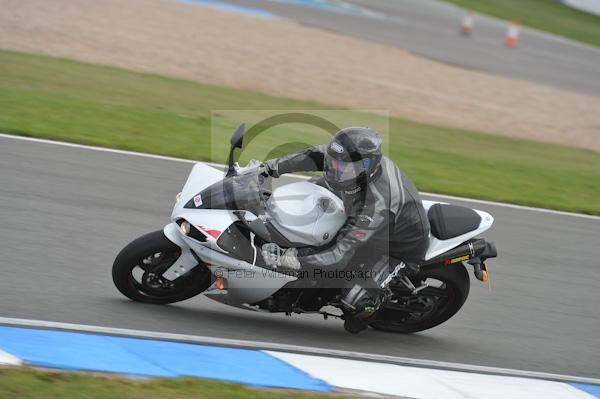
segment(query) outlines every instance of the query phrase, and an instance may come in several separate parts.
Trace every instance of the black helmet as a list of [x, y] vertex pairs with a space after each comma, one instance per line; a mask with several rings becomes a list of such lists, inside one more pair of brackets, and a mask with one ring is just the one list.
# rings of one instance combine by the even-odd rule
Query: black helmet
[[378, 175], [382, 156], [382, 140], [375, 130], [365, 127], [349, 127], [339, 131], [333, 138], [326, 151], [324, 163], [324, 172], [325, 180], [332, 189], [351, 193], [359, 191]]

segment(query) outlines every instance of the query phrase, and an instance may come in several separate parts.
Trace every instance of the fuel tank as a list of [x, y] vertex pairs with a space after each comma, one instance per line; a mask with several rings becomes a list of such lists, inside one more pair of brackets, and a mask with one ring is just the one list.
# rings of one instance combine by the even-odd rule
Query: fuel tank
[[271, 223], [279, 232], [291, 242], [311, 246], [322, 246], [328, 244], [335, 236], [338, 231], [344, 224], [346, 220], [345, 210], [342, 200], [328, 190], [318, 185], [308, 182], [298, 182], [282, 186], [275, 189], [267, 202], [267, 210], [272, 219]]

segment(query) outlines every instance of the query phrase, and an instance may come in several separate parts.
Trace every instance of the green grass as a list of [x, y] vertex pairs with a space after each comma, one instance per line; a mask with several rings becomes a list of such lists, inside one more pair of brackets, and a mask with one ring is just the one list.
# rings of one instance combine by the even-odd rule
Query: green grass
[[[42, 56], [0, 51], [0, 131], [9, 133], [202, 160], [225, 161], [229, 134], [241, 120], [252, 122], [272, 113], [269, 109], [292, 111], [311, 109], [327, 114], [327, 106], [272, 97], [252, 92], [202, 85], [197, 83]], [[413, 179], [420, 190], [594, 214], [600, 214], [600, 154], [596, 152], [429, 125], [394, 118], [389, 120], [389, 133], [386, 145], [389, 154]], [[326, 142], [329, 136], [317, 128], [295, 123], [269, 129], [247, 144], [241, 160], [253, 157], [265, 159], [305, 145]], [[330, 113], [326, 116], [341, 126], [346, 125], [366, 124], [386, 131], [388, 119], [376, 115], [347, 111]], [[211, 118], [211, 110], [234, 109], [247, 111], [220, 111]]]
[[226, 399], [323, 399], [344, 398], [336, 394], [318, 394], [314, 393], [277, 390], [254, 389], [235, 384], [231, 384], [194, 378], [162, 379], [134, 380], [112, 376], [104, 376], [80, 373], [50, 372], [21, 368], [0, 368], [0, 398], [39, 399], [113, 399], [207, 399], [211, 398]]
[[541, 30], [597, 46], [600, 46], [600, 16], [593, 15], [564, 5], [558, 0], [445, 0], [461, 7], [508, 20], [516, 19], [522, 24]]

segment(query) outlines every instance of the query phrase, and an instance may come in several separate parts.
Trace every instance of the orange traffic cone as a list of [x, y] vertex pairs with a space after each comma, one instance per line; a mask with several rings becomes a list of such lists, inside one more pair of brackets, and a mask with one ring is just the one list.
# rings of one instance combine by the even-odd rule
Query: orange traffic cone
[[460, 32], [465, 35], [468, 35], [472, 33], [474, 26], [474, 24], [473, 13], [469, 11], [464, 17], [462, 21]]
[[517, 21], [513, 20], [510, 25], [508, 29], [507, 33], [505, 37], [505, 42], [506, 46], [511, 47], [515, 47], [518, 45], [519, 37], [519, 25]]

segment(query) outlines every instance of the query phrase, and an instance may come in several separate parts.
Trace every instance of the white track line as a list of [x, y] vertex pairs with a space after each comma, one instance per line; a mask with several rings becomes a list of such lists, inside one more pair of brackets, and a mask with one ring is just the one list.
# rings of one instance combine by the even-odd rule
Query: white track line
[[202, 344], [255, 349], [343, 358], [429, 368], [508, 376], [521, 377], [567, 382], [593, 384], [600, 385], [600, 379], [564, 375], [541, 372], [519, 370], [437, 361], [417, 359], [330, 349], [264, 342], [169, 333], [78, 324], [37, 320], [0, 317], [0, 325], [67, 330], [71, 331], [123, 336], [150, 339], [157, 339], [173, 341], [179, 341]]
[[567, 399], [592, 399], [589, 394], [569, 383], [527, 378], [434, 369], [377, 362], [372, 362], [311, 355], [264, 351], [268, 354], [332, 386], [364, 392], [370, 392], [397, 397], [428, 399], [472, 399], [476, 398], [497, 399]]
[[9, 353], [5, 352], [0, 349], [0, 365], [17, 366], [22, 365], [22, 361], [18, 358], [14, 356]]
[[[176, 162], [193, 164], [200, 161], [166, 156], [123, 150], [79, 144], [35, 138], [0, 133], [1, 138], [33, 142], [96, 151], [126, 155], [157, 159]], [[520, 210], [540, 212], [558, 215], [569, 216], [595, 220], [600, 220], [600, 216], [596, 216], [562, 211], [518, 205], [498, 202], [468, 198], [433, 193], [421, 192], [422, 195], [444, 199], [453, 200], [466, 201], [474, 203], [503, 207]], [[306, 176], [291, 174], [286, 175], [288, 176], [301, 179], [309, 179]], [[207, 164], [219, 167], [224, 167], [224, 165], [210, 162], [204, 162]]]

